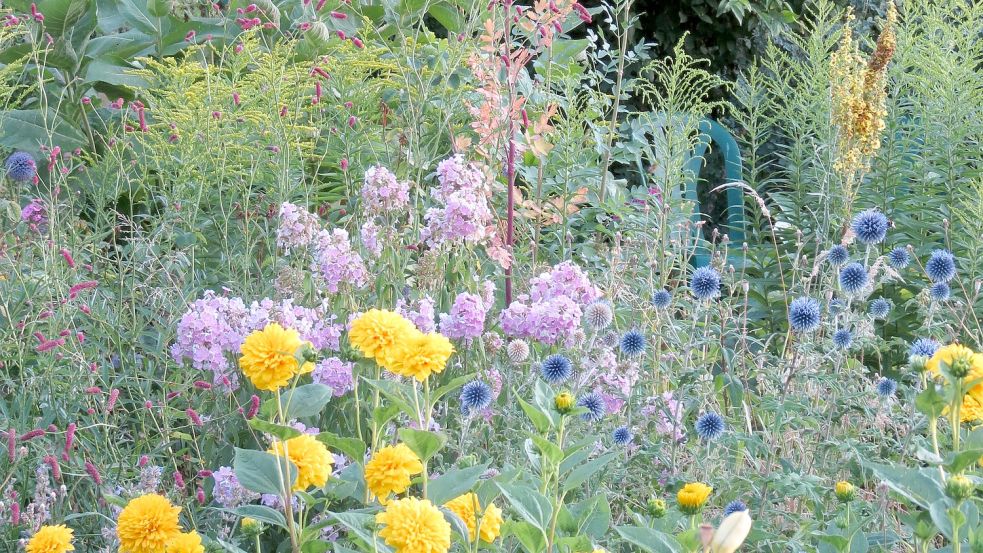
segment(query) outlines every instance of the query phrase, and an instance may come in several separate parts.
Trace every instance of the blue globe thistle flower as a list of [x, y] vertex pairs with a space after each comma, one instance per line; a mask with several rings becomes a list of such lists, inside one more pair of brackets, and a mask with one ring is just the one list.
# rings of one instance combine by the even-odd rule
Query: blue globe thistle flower
[[718, 272], [712, 268], [708, 267], [702, 267], [695, 270], [691, 278], [690, 287], [692, 293], [697, 299], [704, 300], [719, 296], [721, 287], [721, 278]]
[[929, 259], [924, 266], [929, 279], [933, 282], [949, 282], [956, 276], [956, 268], [955, 259], [952, 253], [947, 250], [937, 249], [932, 252]]
[[888, 220], [884, 214], [874, 209], [868, 209], [856, 215], [852, 222], [852, 229], [858, 240], [862, 243], [868, 245], [878, 244], [885, 239], [889, 224]]
[[849, 329], [837, 329], [831, 338], [835, 346], [839, 349], [845, 349], [849, 348], [853, 340], [853, 336]]
[[911, 261], [910, 255], [905, 247], [896, 247], [887, 256], [889, 264], [894, 268], [899, 270], [908, 267]]
[[883, 397], [891, 397], [896, 393], [898, 386], [897, 382], [894, 380], [883, 376], [877, 383], [876, 388], [877, 394]]
[[698, 418], [695, 424], [695, 429], [698, 436], [705, 441], [711, 441], [717, 439], [724, 431], [725, 427], [725, 423], [722, 417], [716, 413], [712, 412], [706, 412]]
[[652, 305], [659, 309], [665, 309], [669, 307], [671, 303], [672, 298], [670, 292], [664, 289], [654, 292], [652, 299]]
[[603, 418], [606, 408], [605, 403], [601, 395], [596, 392], [591, 392], [577, 399], [577, 406], [587, 409], [587, 412], [582, 414], [581, 418], [588, 422], [597, 422]]
[[6, 175], [12, 180], [21, 182], [30, 180], [36, 175], [37, 169], [35, 160], [28, 152], [18, 151], [10, 155], [5, 162]]
[[891, 305], [890, 301], [884, 298], [877, 298], [870, 303], [869, 308], [869, 314], [876, 319], [883, 319], [887, 317], [891, 309]]
[[726, 505], [723, 512], [723, 516], [726, 517], [734, 513], [748, 510], [747, 506], [744, 501], [738, 500], [733, 500]]
[[912, 342], [909, 348], [909, 358], [919, 356], [928, 358], [932, 357], [941, 346], [939, 342], [930, 338], [918, 338]]
[[835, 266], [840, 266], [847, 262], [849, 258], [849, 254], [847, 248], [842, 245], [838, 244], [831, 247], [827, 253], [827, 257], [826, 258], [829, 263]]
[[821, 316], [821, 309], [818, 301], [809, 297], [799, 297], [792, 301], [789, 306], [789, 312], [788, 317], [789, 323], [793, 330], [799, 332], [809, 332], [814, 330], [819, 327]]
[[644, 352], [646, 347], [646, 338], [642, 333], [636, 330], [630, 330], [623, 335], [620, 340], [620, 349], [625, 355], [632, 356], [638, 355]]
[[467, 412], [474, 410], [481, 410], [486, 408], [490, 405], [492, 398], [492, 391], [489, 385], [479, 380], [475, 380], [468, 383], [463, 386], [460, 393], [460, 399], [463, 412], [466, 407]]
[[931, 300], [938, 302], [943, 302], [949, 299], [951, 295], [951, 289], [948, 283], [944, 282], [937, 282], [931, 286], [930, 291], [929, 289]]
[[570, 360], [564, 356], [559, 354], [554, 354], [547, 357], [542, 363], [540, 369], [542, 377], [550, 384], [556, 384], [561, 383], [568, 379], [572, 374], [572, 364]]
[[861, 263], [855, 262], [847, 265], [840, 270], [839, 277], [839, 284], [844, 291], [849, 294], [855, 294], [861, 291], [867, 285], [868, 279], [868, 273], [866, 268]]
[[625, 446], [629, 444], [633, 441], [634, 435], [627, 426], [620, 426], [613, 431], [612, 436], [613, 441], [618, 445]]

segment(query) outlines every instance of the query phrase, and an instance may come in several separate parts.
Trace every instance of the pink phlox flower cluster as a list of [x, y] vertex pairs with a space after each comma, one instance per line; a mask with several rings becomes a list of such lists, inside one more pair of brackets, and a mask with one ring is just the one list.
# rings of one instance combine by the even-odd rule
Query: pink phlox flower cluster
[[408, 304], [405, 300], [401, 299], [397, 300], [396, 310], [399, 314], [411, 321], [421, 332], [428, 333], [433, 332], [436, 328], [435, 320], [436, 316], [434, 300], [428, 295]]
[[350, 362], [346, 362], [336, 357], [328, 357], [318, 362], [311, 374], [313, 381], [330, 387], [334, 396], [339, 397], [354, 389], [353, 374], [354, 365]]
[[460, 293], [456, 297], [449, 313], [440, 315], [440, 332], [449, 338], [456, 339], [471, 340], [480, 336], [484, 330], [484, 325], [487, 314], [493, 305], [494, 295], [494, 283], [487, 282], [482, 286], [482, 295], [466, 292]]
[[307, 247], [313, 243], [321, 229], [320, 221], [316, 215], [304, 208], [285, 201], [280, 207], [279, 216], [279, 224], [276, 233], [278, 247], [283, 248], [288, 254], [292, 249]]
[[366, 251], [370, 253], [372, 257], [378, 258], [382, 252], [382, 243], [380, 240], [380, 228], [374, 219], [370, 219], [361, 226], [360, 231], [360, 236], [361, 242]]
[[585, 306], [597, 300], [601, 295], [600, 290], [592, 284], [586, 273], [573, 262], [568, 260], [554, 266], [550, 271], [542, 273], [531, 280], [529, 295], [533, 301], [540, 301], [561, 296], [565, 296]]
[[336, 316], [330, 313], [327, 300], [323, 301], [317, 308], [310, 308], [294, 305], [294, 300], [290, 298], [276, 302], [268, 298], [258, 301], [254, 301], [250, 306], [247, 325], [250, 330], [256, 330], [261, 329], [271, 322], [275, 322], [286, 328], [291, 328], [298, 332], [302, 340], [309, 341], [315, 349], [338, 351], [340, 347], [340, 339], [343, 329], [342, 325], [335, 323]]
[[671, 391], [666, 391], [660, 396], [650, 397], [640, 411], [644, 417], [656, 417], [656, 431], [660, 434], [680, 442], [685, 436], [685, 428], [683, 420], [684, 407], [681, 401], [677, 400]]
[[500, 319], [502, 329], [508, 336], [533, 339], [551, 345], [562, 343], [568, 347], [573, 347], [576, 341], [576, 331], [580, 328], [582, 312], [578, 304], [567, 296], [559, 296], [548, 300], [531, 302], [528, 295], [522, 294], [517, 297], [509, 307], [501, 312]]
[[475, 164], [466, 162], [461, 154], [440, 162], [437, 169], [439, 186], [431, 190], [431, 194], [439, 205], [426, 210], [425, 217], [426, 224], [421, 234], [423, 240], [432, 245], [439, 245], [445, 243], [479, 243], [488, 237], [488, 229], [494, 217], [488, 203], [488, 189], [487, 180], [482, 172]]
[[342, 285], [347, 284], [359, 289], [368, 282], [368, 272], [362, 258], [351, 246], [348, 233], [344, 230], [336, 228], [330, 231], [324, 230], [318, 232], [315, 257], [311, 269], [319, 272], [325, 282], [327, 290], [331, 293], [337, 293]]
[[249, 329], [247, 323], [249, 311], [241, 299], [235, 297], [217, 296], [214, 291], [206, 291], [203, 297], [191, 303], [177, 324], [176, 339], [171, 348], [171, 354], [174, 360], [179, 363], [189, 360], [194, 368], [213, 372], [215, 383], [223, 382], [223, 377], [228, 377], [231, 387], [235, 387], [237, 372], [231, 368], [227, 354], [237, 352]]
[[386, 168], [381, 166], [376, 166], [368, 169], [365, 173], [364, 181], [361, 191], [364, 208], [369, 214], [381, 214], [400, 210], [409, 204], [409, 182], [400, 182], [394, 174]]

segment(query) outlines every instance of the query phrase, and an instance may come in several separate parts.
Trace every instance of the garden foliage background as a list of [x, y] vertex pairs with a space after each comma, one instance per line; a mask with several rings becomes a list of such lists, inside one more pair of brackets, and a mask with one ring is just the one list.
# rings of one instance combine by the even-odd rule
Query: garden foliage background
[[[6, 551], [63, 552], [68, 528], [78, 551], [398, 551], [734, 551], [738, 546], [761, 551], [978, 551], [983, 405], [983, 224], [981, 30], [983, 3], [917, 0], [851, 9], [833, 2], [694, 2], [655, 7], [644, 2], [409, 0], [357, 1], [11, 0], [0, 5], [0, 230], [0, 425], [7, 448], [0, 474], [0, 529]], [[732, 133], [743, 157], [739, 181], [725, 177], [722, 144], [696, 155], [707, 136], [706, 118]], [[181, 506], [180, 516], [139, 501]]]

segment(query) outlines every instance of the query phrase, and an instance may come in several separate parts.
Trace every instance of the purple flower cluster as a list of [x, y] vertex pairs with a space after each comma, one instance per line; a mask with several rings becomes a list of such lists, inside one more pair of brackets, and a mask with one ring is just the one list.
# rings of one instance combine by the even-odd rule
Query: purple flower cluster
[[436, 170], [439, 186], [430, 192], [440, 206], [429, 208], [425, 214], [426, 227], [422, 231], [422, 239], [433, 245], [458, 242], [479, 243], [488, 236], [488, 228], [491, 224], [493, 215], [487, 201], [488, 191], [487, 179], [478, 166], [465, 161], [462, 155], [458, 154], [439, 163]]
[[479, 337], [483, 333], [486, 316], [493, 304], [495, 285], [487, 280], [483, 285], [482, 295], [465, 292], [458, 294], [451, 308], [450, 313], [440, 315], [440, 332], [449, 338], [469, 340]]
[[428, 333], [433, 332], [436, 328], [435, 319], [436, 315], [435, 310], [435, 301], [429, 296], [425, 296], [410, 304], [402, 299], [397, 300], [396, 312], [412, 322], [421, 332]]
[[359, 289], [368, 282], [368, 272], [362, 258], [351, 246], [348, 233], [344, 230], [336, 228], [330, 231], [323, 230], [318, 233], [315, 256], [312, 269], [320, 273], [326, 284], [327, 290], [331, 293], [337, 293], [342, 285], [347, 284]]
[[247, 308], [242, 300], [236, 297], [218, 296], [212, 291], [206, 291], [202, 298], [192, 302], [177, 324], [177, 337], [171, 348], [171, 355], [175, 361], [181, 363], [189, 360], [194, 368], [213, 372], [213, 381], [228, 392], [238, 388], [238, 371], [234, 370], [228, 358], [238, 354], [242, 342], [249, 333], [262, 328], [271, 322], [276, 322], [285, 327], [297, 330], [303, 340], [308, 341], [318, 350], [339, 350], [343, 326], [335, 321], [335, 316], [329, 312], [329, 305], [326, 300], [316, 308], [296, 306], [291, 298], [276, 302], [270, 299], [254, 302]]
[[48, 221], [48, 213], [45, 205], [42, 200], [35, 198], [28, 204], [22, 208], [21, 215], [21, 219], [33, 230], [37, 232], [43, 232], [47, 225]]
[[338, 397], [354, 389], [353, 374], [353, 363], [343, 361], [336, 357], [328, 357], [317, 363], [311, 374], [313, 381], [327, 386], [331, 388], [334, 396]]
[[648, 417], [657, 416], [656, 431], [661, 434], [677, 441], [682, 440], [685, 436], [685, 425], [683, 419], [684, 405], [676, 399], [671, 391], [666, 391], [659, 397], [650, 397], [646, 406], [641, 409], [641, 415]]
[[501, 313], [501, 323], [503, 331], [510, 336], [534, 339], [544, 343], [552, 345], [562, 341], [567, 347], [573, 347], [577, 343], [582, 317], [581, 305], [587, 305], [598, 299], [601, 295], [600, 291], [592, 285], [584, 272], [571, 261], [565, 261], [532, 279], [530, 286], [530, 293], [519, 295], [511, 305]]
[[285, 201], [280, 207], [279, 216], [279, 225], [276, 232], [278, 246], [282, 248], [288, 253], [294, 248], [302, 248], [311, 244], [317, 236], [320, 229], [320, 222], [317, 216], [304, 208]]
[[360, 236], [361, 242], [366, 251], [370, 253], [372, 257], [378, 258], [382, 252], [382, 244], [380, 240], [380, 227], [375, 223], [374, 219], [371, 219], [363, 224], [360, 230]]
[[239, 482], [232, 468], [224, 465], [212, 473], [215, 484], [212, 492], [216, 502], [226, 508], [233, 508], [253, 501], [259, 497], [259, 495], [244, 488]]
[[226, 388], [237, 388], [237, 371], [232, 370], [226, 354], [237, 352], [249, 329], [246, 324], [249, 312], [241, 298], [218, 296], [212, 291], [206, 291], [201, 299], [192, 302], [177, 324], [177, 337], [171, 348], [171, 355], [175, 361], [181, 363], [186, 359], [191, 361], [192, 366], [197, 369], [212, 371], [216, 383], [224, 383], [223, 377], [228, 379], [229, 383]]
[[365, 173], [364, 182], [361, 190], [364, 209], [371, 214], [380, 214], [400, 210], [409, 203], [409, 182], [399, 182], [394, 174], [386, 168], [381, 166], [370, 167]]

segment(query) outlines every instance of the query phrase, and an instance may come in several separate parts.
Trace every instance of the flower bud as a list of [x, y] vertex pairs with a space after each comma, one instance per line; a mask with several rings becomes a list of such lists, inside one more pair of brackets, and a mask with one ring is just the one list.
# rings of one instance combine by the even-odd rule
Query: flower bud
[[840, 481], [836, 483], [834, 490], [836, 496], [839, 501], [843, 503], [848, 503], [854, 500], [856, 496], [856, 491], [854, 486], [850, 483], [846, 481]]
[[260, 535], [263, 530], [262, 524], [253, 518], [245, 517], [240, 522], [243, 533], [250, 537], [255, 537]]
[[647, 501], [648, 514], [652, 517], [657, 519], [664, 517], [667, 511], [667, 506], [664, 499], [652, 497]]
[[710, 549], [711, 553], [734, 553], [744, 542], [751, 528], [753, 521], [746, 509], [742, 511], [737, 511], [727, 516], [713, 534], [710, 544]]
[[910, 358], [909, 362], [911, 368], [913, 372], [921, 373], [927, 370], [928, 357], [919, 355], [915, 355]]
[[557, 411], [562, 414], [567, 414], [574, 408], [575, 400], [572, 394], [568, 392], [561, 392], [555, 396], [554, 405]]
[[971, 498], [975, 490], [975, 486], [974, 482], [964, 475], [956, 475], [950, 477], [946, 483], [945, 490], [947, 495], [954, 500], [958, 502]]

